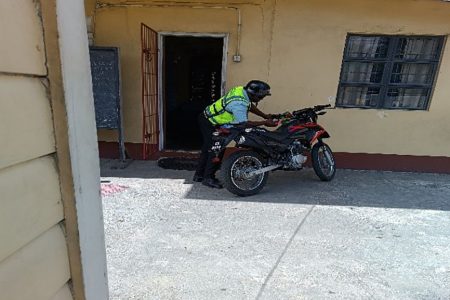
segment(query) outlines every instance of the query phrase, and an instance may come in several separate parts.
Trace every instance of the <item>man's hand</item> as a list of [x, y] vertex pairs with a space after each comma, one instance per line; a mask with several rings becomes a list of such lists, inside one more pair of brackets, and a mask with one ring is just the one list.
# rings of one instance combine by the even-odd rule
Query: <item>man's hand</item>
[[287, 118], [291, 118], [294, 116], [289, 112], [283, 112], [285, 113], [277, 114], [269, 114], [265, 116], [267, 116], [266, 119], [280, 119]]
[[269, 127], [274, 127], [278, 126], [278, 122], [273, 121], [275, 120], [269, 119], [267, 120], [265, 120], [263, 125]]
[[283, 113], [283, 116], [286, 118], [293, 118], [293, 116], [291, 112], [287, 111], [288, 112]]

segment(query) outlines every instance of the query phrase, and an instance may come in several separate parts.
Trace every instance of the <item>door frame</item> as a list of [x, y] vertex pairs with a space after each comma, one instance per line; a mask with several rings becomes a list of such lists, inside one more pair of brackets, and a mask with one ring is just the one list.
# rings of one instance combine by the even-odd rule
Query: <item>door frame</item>
[[160, 130], [159, 137], [159, 151], [165, 150], [165, 135], [164, 120], [165, 116], [164, 105], [164, 100], [163, 83], [164, 69], [163, 65], [164, 59], [164, 37], [171, 36], [183, 37], [216, 38], [222, 38], [223, 42], [222, 66], [221, 73], [221, 92], [222, 96], [225, 92], [226, 80], [226, 75], [228, 47], [229, 33], [201, 33], [179, 32], [158, 32], [158, 53], [159, 51], [158, 60], [158, 85], [159, 95], [158, 94], [159, 125]]

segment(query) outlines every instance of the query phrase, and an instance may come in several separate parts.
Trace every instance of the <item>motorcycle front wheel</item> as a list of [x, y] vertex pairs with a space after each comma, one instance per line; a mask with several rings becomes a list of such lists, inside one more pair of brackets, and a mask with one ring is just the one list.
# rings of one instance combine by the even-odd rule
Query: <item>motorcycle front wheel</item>
[[264, 159], [257, 153], [253, 151], [237, 151], [228, 157], [224, 162], [222, 167], [223, 177], [223, 183], [227, 190], [236, 195], [244, 197], [254, 195], [260, 192], [267, 182], [268, 176], [268, 172], [262, 173], [263, 174], [250, 175], [250, 173], [264, 167]]
[[311, 154], [312, 158], [313, 169], [318, 177], [323, 181], [331, 181], [335, 175], [336, 169], [334, 157], [330, 147], [326, 143], [319, 142], [313, 146]]

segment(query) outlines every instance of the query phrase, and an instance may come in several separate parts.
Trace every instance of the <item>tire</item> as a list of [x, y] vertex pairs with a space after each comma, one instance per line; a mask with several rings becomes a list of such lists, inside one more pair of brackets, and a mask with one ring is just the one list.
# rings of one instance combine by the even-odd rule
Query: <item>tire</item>
[[[254, 195], [260, 192], [266, 184], [268, 179], [268, 172], [261, 174], [259, 174], [247, 179], [238, 177], [239, 173], [243, 171], [241, 165], [245, 164], [247, 166], [246, 170], [255, 170], [264, 167], [264, 159], [257, 153], [253, 151], [238, 151], [229, 156], [224, 162], [222, 167], [223, 181], [225, 188], [230, 192], [236, 195], [243, 197]], [[248, 183], [249, 187], [245, 187]]]
[[[313, 168], [317, 176], [323, 181], [330, 181], [334, 178], [336, 170], [335, 160], [331, 148], [327, 144], [320, 142], [314, 145], [311, 152]], [[326, 155], [327, 152], [329, 155], [327, 159]], [[332, 159], [330, 164], [329, 159]]]

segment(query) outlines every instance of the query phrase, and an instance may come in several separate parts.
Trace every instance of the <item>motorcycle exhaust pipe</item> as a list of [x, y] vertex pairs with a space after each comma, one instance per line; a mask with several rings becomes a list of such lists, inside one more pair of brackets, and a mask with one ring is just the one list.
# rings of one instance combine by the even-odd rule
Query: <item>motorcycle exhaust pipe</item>
[[252, 177], [256, 175], [263, 174], [263, 173], [271, 171], [279, 168], [283, 166], [281, 165], [272, 165], [253, 171], [248, 173], [247, 175], [248, 177]]

